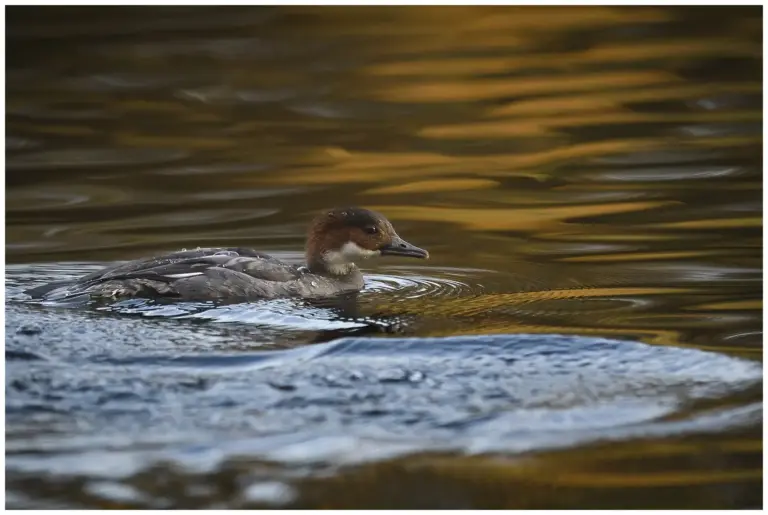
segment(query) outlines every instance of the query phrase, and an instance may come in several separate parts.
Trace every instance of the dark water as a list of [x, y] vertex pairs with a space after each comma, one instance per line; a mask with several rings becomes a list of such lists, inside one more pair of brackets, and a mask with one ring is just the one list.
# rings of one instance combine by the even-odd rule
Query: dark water
[[[752, 508], [762, 506], [762, 113], [761, 8], [453, 8], [12, 8], [7, 11], [6, 129], [6, 491], [8, 507], [149, 507]], [[406, 239], [431, 251], [428, 263], [389, 259], [367, 264], [367, 287], [356, 300], [312, 304], [290, 300], [228, 306], [131, 301], [85, 307], [31, 304], [21, 292], [28, 285], [75, 276], [116, 260], [200, 245], [251, 246], [300, 263], [305, 223], [320, 209], [349, 203], [385, 212]]]

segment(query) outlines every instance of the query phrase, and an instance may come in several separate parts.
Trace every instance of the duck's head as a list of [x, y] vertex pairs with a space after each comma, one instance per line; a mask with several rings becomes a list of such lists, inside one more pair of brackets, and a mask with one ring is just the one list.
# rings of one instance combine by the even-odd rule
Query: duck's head
[[405, 241], [398, 235], [390, 222], [381, 214], [363, 208], [349, 207], [332, 209], [316, 217], [310, 225], [307, 238], [306, 258], [308, 266], [313, 272], [335, 275], [344, 275], [350, 273], [357, 262], [377, 256], [388, 255], [419, 258], [428, 258], [428, 252]]

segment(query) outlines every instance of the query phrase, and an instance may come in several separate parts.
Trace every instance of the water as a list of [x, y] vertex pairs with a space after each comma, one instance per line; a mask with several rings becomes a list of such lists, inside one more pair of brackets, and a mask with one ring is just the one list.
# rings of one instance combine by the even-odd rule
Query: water
[[[16, 8], [8, 10], [6, 180], [6, 492], [8, 507], [123, 507], [742, 508], [762, 505], [761, 12], [758, 8], [457, 8], [406, 8], [158, 8], [148, 9]], [[228, 306], [131, 301], [105, 305], [30, 304], [21, 291], [30, 285], [77, 276], [118, 260], [199, 245], [251, 246], [299, 264], [306, 223], [317, 210], [350, 203], [381, 210], [407, 240], [430, 251], [428, 262], [389, 259], [366, 263], [366, 289], [357, 297], [325, 302], [282, 300]]]

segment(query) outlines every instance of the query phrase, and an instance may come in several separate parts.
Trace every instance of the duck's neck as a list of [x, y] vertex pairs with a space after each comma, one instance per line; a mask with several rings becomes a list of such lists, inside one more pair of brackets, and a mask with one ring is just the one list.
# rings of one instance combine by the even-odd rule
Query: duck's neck
[[360, 271], [354, 263], [332, 258], [336, 256], [327, 256], [317, 257], [307, 256], [307, 266], [311, 272], [320, 275], [339, 278], [346, 278], [355, 275], [359, 275]]

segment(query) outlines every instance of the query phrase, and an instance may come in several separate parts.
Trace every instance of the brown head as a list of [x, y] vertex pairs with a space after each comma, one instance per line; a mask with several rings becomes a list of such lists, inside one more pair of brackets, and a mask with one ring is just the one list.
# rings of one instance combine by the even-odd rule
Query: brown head
[[428, 252], [412, 245], [399, 237], [392, 225], [383, 215], [363, 208], [350, 207], [348, 208], [335, 208], [320, 215], [314, 219], [309, 228], [307, 239], [306, 257], [309, 268], [316, 273], [327, 273], [335, 275], [345, 275], [354, 269], [354, 264], [360, 261], [381, 255], [390, 255], [420, 258], [428, 258]]

